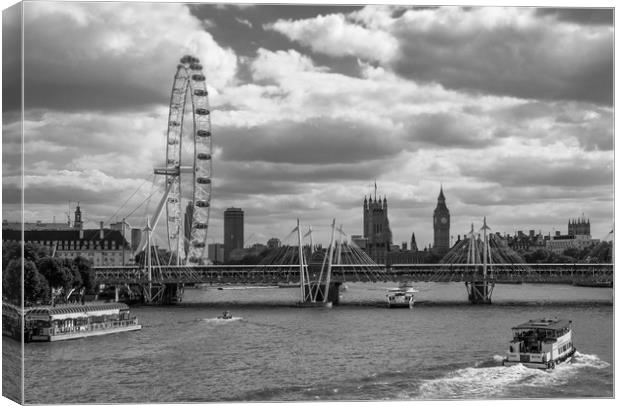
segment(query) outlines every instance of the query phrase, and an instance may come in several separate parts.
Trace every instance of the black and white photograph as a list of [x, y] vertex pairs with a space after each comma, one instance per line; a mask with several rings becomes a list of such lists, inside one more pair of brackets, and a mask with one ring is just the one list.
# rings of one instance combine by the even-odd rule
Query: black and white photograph
[[580, 400], [608, 404], [615, 398], [614, 110], [615, 10], [612, 2], [517, 4], [291, 2], [277, 3], [28, 0], [2, 4], [2, 404], [300, 403], [426, 401]]

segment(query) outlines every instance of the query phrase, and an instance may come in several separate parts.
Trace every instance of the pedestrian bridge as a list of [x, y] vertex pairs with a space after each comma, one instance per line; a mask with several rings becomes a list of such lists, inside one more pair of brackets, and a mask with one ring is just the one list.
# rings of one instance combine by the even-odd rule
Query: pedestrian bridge
[[[205, 265], [201, 266], [152, 266], [150, 283], [169, 284], [255, 285], [300, 285], [300, 271], [298, 265]], [[402, 264], [363, 266], [351, 264], [341, 265], [333, 264], [331, 270], [331, 283], [342, 283], [363, 282], [367, 283], [388, 282], [469, 282], [480, 279], [482, 264]], [[488, 278], [498, 283], [555, 283], [591, 286], [613, 286], [613, 264], [494, 264], [488, 271]], [[101, 284], [136, 284], [141, 285], [149, 283], [147, 268], [137, 266], [109, 267], [94, 267], [96, 283]], [[317, 267], [309, 266], [310, 279], [318, 278], [319, 271]]]

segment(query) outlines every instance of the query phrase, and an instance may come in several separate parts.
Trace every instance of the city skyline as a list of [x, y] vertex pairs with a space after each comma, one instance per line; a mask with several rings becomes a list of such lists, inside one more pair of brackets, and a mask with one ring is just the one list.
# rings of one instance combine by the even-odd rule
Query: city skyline
[[[380, 6], [239, 6], [126, 3], [26, 3], [25, 8], [25, 144], [26, 221], [60, 219], [67, 210], [67, 200], [82, 202], [86, 224], [95, 228], [101, 220], [118, 221], [151, 193], [152, 168], [163, 163], [170, 87], [178, 58], [187, 53], [196, 54], [204, 66], [212, 109], [214, 157], [213, 193], [209, 241], [223, 241], [223, 212], [228, 207], [241, 207], [245, 213], [245, 234], [266, 242], [270, 237], [285, 238], [298, 218], [321, 234], [334, 217], [349, 235], [362, 234], [363, 197], [374, 194], [375, 179], [381, 196], [387, 198], [394, 245], [409, 240], [414, 231], [420, 250], [433, 241], [432, 215], [441, 184], [451, 216], [450, 235], [465, 235], [473, 221], [478, 229], [485, 215], [493, 231], [513, 234], [515, 230], [565, 231], [568, 220], [584, 213], [591, 221], [593, 238], [603, 238], [613, 226], [613, 100], [612, 11], [600, 9], [470, 8], [412, 8]], [[3, 128], [3, 219], [16, 220], [20, 209], [13, 197], [18, 186], [20, 121], [16, 106], [5, 104]], [[140, 209], [129, 222], [142, 227], [145, 213]], [[110, 218], [137, 188], [137, 194], [116, 217]], [[15, 68], [15, 61], [5, 60], [5, 69]]]

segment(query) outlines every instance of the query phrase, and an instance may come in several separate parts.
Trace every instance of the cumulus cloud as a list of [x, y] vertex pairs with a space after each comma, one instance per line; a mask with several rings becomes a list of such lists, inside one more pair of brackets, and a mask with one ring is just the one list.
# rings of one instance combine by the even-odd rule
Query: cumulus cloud
[[297, 41], [304, 45], [309, 46], [313, 51], [335, 56], [347, 55], [352, 56], [358, 56], [368, 60], [387, 62], [391, 60], [397, 52], [398, 44], [395, 38], [388, 33], [377, 30], [371, 30], [348, 21], [343, 14], [331, 14], [326, 16], [320, 15], [312, 19], [298, 20], [279, 20], [274, 23], [265, 25], [265, 29], [272, 29], [285, 35], [292, 40]]
[[369, 61], [380, 61], [404, 77], [418, 81], [439, 83], [448, 88], [533, 99], [562, 100], [583, 100], [610, 105], [612, 101], [612, 57], [613, 29], [610, 25], [584, 24], [575, 29], [575, 22], [609, 19], [612, 10], [597, 11], [553, 9], [542, 15], [536, 9], [495, 7], [469, 8], [448, 7], [432, 8], [412, 8], [396, 13], [393, 7], [368, 6], [349, 15], [335, 14], [300, 20], [278, 20], [269, 27], [304, 45], [310, 46], [313, 51], [335, 56], [352, 55]]
[[279, 79], [293, 76], [303, 72], [321, 72], [326, 70], [326, 68], [316, 67], [311, 59], [307, 56], [301, 54], [294, 50], [283, 51], [281, 50], [274, 52], [261, 48], [257, 50], [257, 55], [251, 66], [253, 78], [257, 80], [270, 79]]
[[394, 65], [394, 69], [402, 75], [418, 80], [439, 82], [448, 87], [470, 91], [509, 95], [522, 98], [556, 100], [582, 100], [611, 105], [612, 61], [612, 43], [613, 31], [611, 27], [583, 26], [576, 30], [572, 25], [559, 23], [549, 24], [543, 19], [537, 18], [533, 9], [510, 9], [489, 7], [466, 10], [455, 8], [441, 8], [431, 12], [409, 10], [393, 23], [392, 30], [401, 45], [401, 56]]
[[[121, 178], [108, 175], [96, 169], [78, 171], [64, 170], [58, 170], [51, 173], [36, 175], [24, 175], [24, 203], [27, 207], [32, 204], [54, 204], [65, 203], [69, 200], [73, 200], [99, 204], [107, 204], [114, 208], [120, 207], [118, 196], [122, 193], [130, 193], [143, 183], [143, 180], [128, 178]], [[7, 190], [9, 196], [14, 196], [13, 190], [17, 189], [20, 184], [20, 179], [16, 177], [4, 177], [3, 182], [3, 196]], [[16, 203], [16, 201], [7, 201], [7, 203]]]
[[68, 3], [60, 5], [55, 3], [33, 2], [24, 5], [24, 48], [25, 100], [26, 108], [42, 107], [56, 109], [108, 109], [117, 110], [149, 104], [166, 104], [169, 98], [171, 83], [179, 57], [189, 53], [200, 58], [209, 83], [219, 88], [234, 80], [238, 58], [233, 50], [223, 48], [217, 44], [198, 19], [191, 15], [187, 7], [181, 4], [160, 3]]
[[237, 22], [250, 28], [253, 28], [253, 25], [249, 20], [240, 18], [235, 18], [235, 19]]
[[75, 170], [97, 168], [107, 173], [121, 176], [132, 175], [143, 177], [151, 171], [153, 166], [164, 161], [165, 141], [165, 131], [167, 123], [167, 110], [162, 107], [156, 110], [117, 113], [109, 116], [91, 112], [58, 112], [53, 110], [47, 111], [39, 116], [27, 116], [24, 125], [24, 161], [26, 174], [33, 173], [36, 163], [49, 162], [51, 166], [60, 169], [71, 169]]

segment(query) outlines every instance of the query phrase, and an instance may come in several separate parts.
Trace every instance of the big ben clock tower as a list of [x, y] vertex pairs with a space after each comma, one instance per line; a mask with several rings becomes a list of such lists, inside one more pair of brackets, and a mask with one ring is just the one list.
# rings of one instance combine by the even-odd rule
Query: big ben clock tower
[[438, 254], [443, 255], [450, 249], [450, 214], [445, 202], [445, 198], [443, 192], [443, 188], [441, 187], [436, 208], [435, 208], [433, 216], [434, 240], [433, 251]]

